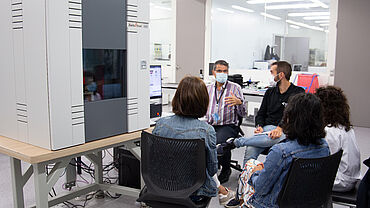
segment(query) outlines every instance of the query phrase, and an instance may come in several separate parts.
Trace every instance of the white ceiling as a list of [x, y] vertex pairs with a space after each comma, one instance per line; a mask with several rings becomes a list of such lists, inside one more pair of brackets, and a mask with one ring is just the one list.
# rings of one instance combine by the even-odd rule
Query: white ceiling
[[[312, 8], [298, 9], [289, 9], [269, 10], [265, 10], [265, 5], [265, 4], [247, 4], [247, 0], [212, 0], [213, 4], [213, 9], [221, 8], [229, 10], [234, 12], [245, 13], [245, 12], [232, 8], [232, 5], [235, 5], [249, 9], [254, 10], [254, 13], [258, 14], [262, 12], [276, 16], [281, 17], [283, 22], [286, 19], [307, 24], [314, 26], [319, 26], [323, 23], [315, 23], [316, 20], [304, 20], [303, 17], [287, 17], [288, 13], [292, 13], [315, 12], [329, 12], [330, 4], [330, 0], [319, 0], [323, 3], [329, 6], [329, 8], [316, 7]], [[276, 3], [272, 3], [266, 4], [268, 6], [280, 5], [299, 4], [309, 4], [314, 3], [310, 0], [302, 0], [294, 2]], [[322, 27], [326, 29], [326, 27], [320, 26]]]
[[[261, 12], [265, 12], [272, 15], [279, 17], [284, 21], [287, 19], [297, 22], [319, 27], [327, 29], [327, 26], [319, 25], [323, 23], [315, 23], [316, 20], [304, 20], [303, 17], [288, 17], [288, 13], [318, 12], [329, 12], [329, 8], [315, 7], [311, 8], [299, 9], [287, 9], [269, 10], [265, 10], [265, 4], [248, 4], [246, 0], [212, 0], [212, 9], [214, 10], [218, 8], [224, 9], [232, 11], [236, 13], [244, 13], [246, 12], [232, 8], [232, 5], [236, 5], [242, 7], [253, 10], [255, 13], [260, 14]], [[170, 18], [171, 14], [171, 11], [165, 10], [171, 8], [171, 2], [174, 0], [150, 0], [151, 6], [155, 10], [152, 10], [153, 14], [153, 18], [157, 18], [156, 13], [160, 12], [161, 14], [160, 18], [164, 18], [161, 16], [165, 15], [165, 18]], [[266, 6], [284, 5], [295, 4], [313, 4], [312, 0], [296, 0], [295, 2], [275, 3], [267, 3]], [[330, 8], [330, 0], [318, 0], [321, 2], [329, 6]], [[158, 10], [158, 12], [155, 11]]]

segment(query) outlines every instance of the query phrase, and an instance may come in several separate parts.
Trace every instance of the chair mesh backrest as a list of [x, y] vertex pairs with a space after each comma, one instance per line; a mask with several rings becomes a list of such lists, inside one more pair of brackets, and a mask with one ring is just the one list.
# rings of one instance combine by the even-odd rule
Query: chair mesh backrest
[[291, 165], [287, 178], [278, 198], [278, 203], [280, 207], [319, 207], [325, 203], [331, 193], [332, 188], [342, 154], [342, 149], [340, 151], [327, 157], [311, 159], [304, 159], [302, 158], [294, 159]]
[[142, 166], [143, 178], [149, 190], [154, 188], [158, 193], [159, 189], [163, 194], [176, 191], [187, 191], [191, 193], [198, 189], [205, 181], [206, 160], [205, 145], [203, 140], [199, 139], [175, 139], [165, 138], [153, 135], [143, 131], [141, 141]]

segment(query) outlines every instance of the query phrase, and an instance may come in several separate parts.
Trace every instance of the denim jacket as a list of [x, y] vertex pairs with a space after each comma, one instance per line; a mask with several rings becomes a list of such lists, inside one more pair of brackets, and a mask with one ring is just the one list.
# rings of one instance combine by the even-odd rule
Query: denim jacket
[[207, 175], [205, 183], [196, 191], [195, 195], [201, 195], [205, 196], [212, 197], [216, 196], [218, 191], [217, 186], [215, 182], [211, 177], [216, 174], [218, 169], [217, 153], [216, 148], [216, 133], [213, 127], [206, 123], [195, 118], [185, 117], [175, 115], [173, 116], [165, 117], [158, 120], [152, 134], [167, 138], [184, 139], [204, 139], [205, 143], [206, 151], [206, 175]]
[[251, 199], [249, 200], [249, 204], [253, 205], [256, 208], [264, 207], [273, 208], [278, 207], [277, 203], [277, 199], [280, 192], [284, 183], [289, 169], [292, 162], [294, 158], [314, 158], [325, 157], [329, 155], [329, 148], [327, 143], [323, 138], [321, 141], [322, 145], [315, 145], [311, 144], [307, 146], [301, 145], [295, 140], [287, 140], [284, 142], [274, 145], [270, 150], [265, 161], [263, 170], [253, 173], [248, 183], [253, 186], [255, 190], [255, 192]]

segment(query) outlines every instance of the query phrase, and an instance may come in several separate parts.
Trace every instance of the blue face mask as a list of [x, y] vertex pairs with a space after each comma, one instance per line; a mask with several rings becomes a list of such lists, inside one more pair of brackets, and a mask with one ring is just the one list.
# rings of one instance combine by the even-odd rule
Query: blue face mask
[[228, 74], [222, 73], [216, 73], [216, 81], [220, 83], [225, 83], [226, 82], [228, 78]]
[[95, 82], [90, 83], [92, 84], [87, 85], [87, 90], [90, 92], [95, 92], [97, 90], [97, 86]]

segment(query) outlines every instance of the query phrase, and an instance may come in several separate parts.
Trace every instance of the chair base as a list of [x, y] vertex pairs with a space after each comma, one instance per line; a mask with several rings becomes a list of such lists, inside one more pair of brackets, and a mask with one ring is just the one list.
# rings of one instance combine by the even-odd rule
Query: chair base
[[147, 188], [145, 185], [144, 187], [141, 191], [137, 200], [139, 202], [143, 202], [150, 207], [155, 208], [205, 208], [209, 205], [211, 198], [209, 197], [206, 198], [199, 203], [194, 203], [189, 197], [172, 199], [173, 198], [165, 198], [161, 196], [156, 196], [147, 192]]
[[[230, 167], [236, 170], [241, 172], [242, 170], [241, 165], [237, 162], [239, 161], [233, 160], [231, 160], [230, 163]], [[236, 165], [233, 164], [234, 162], [235, 164]]]

